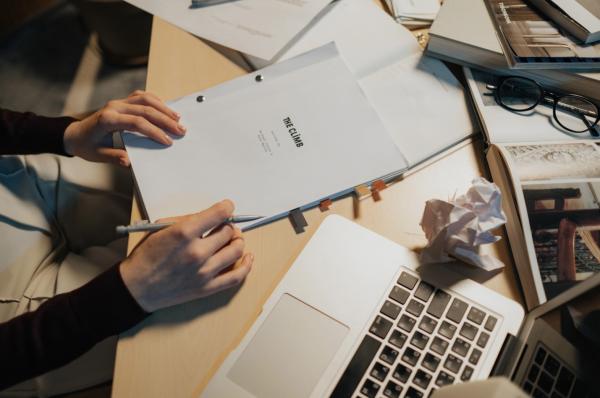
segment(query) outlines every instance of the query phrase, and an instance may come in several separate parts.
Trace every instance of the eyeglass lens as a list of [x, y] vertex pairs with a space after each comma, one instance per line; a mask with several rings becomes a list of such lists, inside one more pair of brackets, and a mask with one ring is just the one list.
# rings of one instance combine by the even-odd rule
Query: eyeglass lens
[[571, 95], [567, 95], [560, 98], [556, 101], [555, 112], [556, 119], [561, 126], [573, 132], [585, 132], [589, 130], [593, 124], [597, 122], [598, 118], [598, 107], [594, 104], [584, 98]]
[[524, 111], [529, 110], [536, 106], [542, 97], [543, 93], [540, 87], [532, 80], [516, 77], [511, 77], [502, 81], [497, 90], [498, 101], [506, 108], [516, 111]]

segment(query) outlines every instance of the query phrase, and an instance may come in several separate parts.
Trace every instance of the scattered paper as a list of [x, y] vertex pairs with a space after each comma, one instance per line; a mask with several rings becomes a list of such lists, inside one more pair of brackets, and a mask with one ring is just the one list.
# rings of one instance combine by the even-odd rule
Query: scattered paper
[[503, 267], [503, 263], [493, 256], [479, 254], [479, 246], [486, 244], [497, 242], [501, 237], [493, 235], [491, 231], [506, 223], [506, 218], [501, 207], [501, 193], [498, 187], [483, 178], [473, 180], [472, 185], [465, 195], [446, 201], [435, 199], [427, 201], [423, 216], [420, 224], [425, 233], [429, 243], [421, 253], [421, 260], [425, 263], [448, 262], [456, 259], [484, 269], [490, 271]]

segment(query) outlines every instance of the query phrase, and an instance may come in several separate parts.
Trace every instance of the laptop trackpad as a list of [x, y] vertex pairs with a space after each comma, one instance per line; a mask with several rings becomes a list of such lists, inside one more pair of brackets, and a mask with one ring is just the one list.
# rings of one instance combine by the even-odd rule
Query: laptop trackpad
[[308, 397], [335, 354], [350, 328], [288, 294], [284, 294], [272, 310], [230, 370], [227, 376], [238, 385], [255, 396], [263, 398], [299, 397]]

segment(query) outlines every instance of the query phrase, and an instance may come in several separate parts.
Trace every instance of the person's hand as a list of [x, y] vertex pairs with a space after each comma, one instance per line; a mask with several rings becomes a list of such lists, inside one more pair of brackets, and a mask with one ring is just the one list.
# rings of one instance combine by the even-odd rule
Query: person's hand
[[130, 162], [125, 150], [112, 148], [112, 133], [121, 130], [128, 130], [140, 133], [164, 145], [172, 145], [172, 140], [164, 131], [180, 136], [184, 135], [186, 130], [179, 122], [179, 115], [167, 107], [156, 95], [139, 90], [124, 99], [110, 101], [101, 109], [83, 120], [71, 123], [66, 129], [64, 135], [64, 148], [67, 153], [93, 162], [110, 162], [129, 167]]
[[[187, 216], [161, 220], [161, 222], [177, 221], [176, 224], [148, 236], [120, 266], [121, 275], [130, 293], [145, 311], [149, 312], [213, 294], [241, 283], [249, 272], [253, 262], [253, 255], [249, 253], [244, 255], [239, 266], [231, 267], [243, 255], [244, 243], [240, 230], [229, 224], [223, 224], [233, 213], [234, 206], [230, 200], [224, 200], [201, 212]], [[207, 236], [202, 237], [207, 231], [211, 231]]]

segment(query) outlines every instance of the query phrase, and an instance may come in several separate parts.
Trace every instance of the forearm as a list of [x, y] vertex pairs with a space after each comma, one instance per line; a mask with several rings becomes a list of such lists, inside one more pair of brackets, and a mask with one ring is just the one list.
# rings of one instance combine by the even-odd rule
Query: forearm
[[0, 109], [0, 155], [5, 154], [22, 154], [53, 153], [66, 155], [63, 143], [63, 138], [64, 132], [67, 126], [77, 119], [67, 117], [62, 117], [54, 118], [39, 116], [32, 113], [23, 113]]
[[82, 354], [107, 337], [120, 333], [132, 327], [148, 315], [137, 303], [124, 284], [119, 271], [118, 264], [87, 284], [69, 293], [58, 295], [41, 305], [36, 311], [24, 314], [0, 325], [0, 390], [68, 363]]

